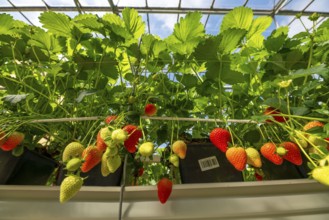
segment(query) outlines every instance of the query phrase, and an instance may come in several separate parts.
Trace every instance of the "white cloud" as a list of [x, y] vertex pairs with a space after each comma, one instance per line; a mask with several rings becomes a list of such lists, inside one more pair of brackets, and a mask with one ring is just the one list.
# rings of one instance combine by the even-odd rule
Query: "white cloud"
[[325, 12], [329, 12], [329, 1], [327, 0], [316, 0], [318, 1], [314, 1], [307, 9], [307, 11], [312, 11]]
[[51, 6], [75, 6], [74, 1], [72, 0], [45, 0], [46, 3]]
[[182, 4], [181, 5], [182, 7], [191, 8], [209, 8], [211, 6], [212, 0], [182, 0]]
[[178, 7], [179, 1], [180, 0], [148, 0], [148, 6], [151, 7]]
[[109, 6], [109, 4], [108, 0], [79, 0], [79, 2], [80, 2], [82, 6]]
[[137, 0], [119, 0], [117, 4], [118, 6], [127, 7], [141, 7], [145, 6], [145, 1]]
[[149, 15], [150, 19], [150, 25], [151, 33], [156, 34], [163, 38], [168, 36], [172, 33], [174, 26], [177, 21], [177, 15], [175, 14], [151, 14]]
[[45, 4], [40, 0], [27, 1], [25, 0], [11, 0], [12, 3], [16, 6], [45, 6]]

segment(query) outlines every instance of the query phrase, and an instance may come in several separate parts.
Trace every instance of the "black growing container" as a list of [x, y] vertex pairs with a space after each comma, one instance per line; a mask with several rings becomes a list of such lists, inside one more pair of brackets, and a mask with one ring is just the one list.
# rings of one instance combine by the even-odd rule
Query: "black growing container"
[[267, 180], [274, 180], [295, 179], [299, 179], [306, 178], [308, 177], [307, 172], [308, 174], [309, 170], [307, 166], [306, 158], [303, 157], [303, 164], [299, 166], [293, 164], [288, 161], [284, 160], [282, 164], [281, 165], [277, 165], [273, 163], [266, 159], [266, 158], [262, 157], [262, 170], [264, 174], [264, 179]]
[[7, 185], [45, 185], [50, 176], [53, 172], [56, 167], [57, 167], [57, 163], [52, 159], [32, 151], [25, 149], [24, 153], [18, 157], [13, 156], [11, 152], [4, 151], [0, 150], [0, 184]]
[[[86, 173], [80, 173], [81, 177], [87, 177], [84, 181], [84, 186], [120, 186], [121, 181], [123, 172], [123, 163], [116, 171], [116, 172], [110, 174], [106, 177], [103, 177], [101, 173], [101, 164], [99, 164], [96, 166], [88, 172]], [[57, 181], [57, 185], [60, 185], [67, 173], [65, 169], [61, 166], [59, 170]]]
[[243, 181], [243, 177], [242, 173], [234, 168], [229, 162], [226, 158], [225, 153], [222, 152], [211, 143], [209, 142], [192, 142], [187, 144], [187, 151], [185, 159], [181, 159], [179, 167], [181, 178], [182, 183], [200, 183], [223, 182], [232, 182]]

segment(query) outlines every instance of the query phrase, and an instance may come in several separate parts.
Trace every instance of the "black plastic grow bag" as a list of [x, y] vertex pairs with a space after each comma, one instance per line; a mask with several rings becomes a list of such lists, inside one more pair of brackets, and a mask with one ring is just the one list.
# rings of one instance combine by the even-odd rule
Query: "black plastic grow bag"
[[13, 156], [11, 152], [4, 151], [0, 150], [0, 184], [7, 185], [45, 185], [50, 176], [53, 172], [56, 167], [57, 167], [57, 163], [52, 159], [29, 150], [25, 149], [24, 153], [18, 157]]

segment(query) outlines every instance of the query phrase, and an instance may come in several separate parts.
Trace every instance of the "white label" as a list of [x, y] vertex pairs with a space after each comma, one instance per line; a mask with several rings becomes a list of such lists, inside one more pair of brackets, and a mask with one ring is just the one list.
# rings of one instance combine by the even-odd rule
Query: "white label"
[[201, 170], [201, 171], [205, 171], [213, 169], [219, 167], [219, 164], [217, 159], [216, 156], [211, 156], [213, 157], [209, 157], [198, 160]]

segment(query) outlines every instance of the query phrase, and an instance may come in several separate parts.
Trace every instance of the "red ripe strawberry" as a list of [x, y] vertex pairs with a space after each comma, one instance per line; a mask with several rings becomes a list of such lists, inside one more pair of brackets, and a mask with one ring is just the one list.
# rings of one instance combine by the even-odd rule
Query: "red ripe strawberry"
[[276, 153], [276, 145], [273, 143], [272, 143], [268, 142], [270, 143], [265, 143], [260, 149], [261, 154], [267, 159], [273, 163], [277, 165], [281, 165], [283, 162], [283, 158]]
[[150, 116], [152, 116], [156, 114], [157, 110], [156, 106], [153, 104], [146, 104], [144, 111], [145, 115]]
[[105, 123], [108, 124], [109, 124], [117, 118], [117, 116], [115, 115], [109, 115], [111, 116], [107, 116], [105, 119]]
[[100, 151], [104, 152], [106, 150], [107, 146], [106, 144], [101, 137], [101, 136], [100, 132], [98, 132], [96, 140], [96, 146]]
[[321, 122], [317, 121], [311, 121], [304, 125], [303, 130], [306, 131], [314, 127], [322, 127], [325, 125]]
[[220, 150], [225, 153], [227, 151], [228, 143], [229, 142], [231, 142], [231, 135], [228, 130], [221, 128], [214, 128], [211, 132], [209, 138], [210, 136], [210, 141]]
[[[281, 112], [281, 111], [272, 107], [267, 107], [264, 112], [265, 115], [278, 115], [276, 116], [271, 116], [273, 117], [275, 121], [279, 122], [283, 122], [288, 121], [288, 118], [281, 116], [277, 116], [282, 113]], [[265, 121], [270, 122], [272, 121], [269, 119]]]
[[138, 147], [136, 147], [139, 141], [139, 140], [142, 136], [142, 132], [137, 126], [133, 125], [127, 125], [122, 129], [125, 130], [128, 134], [128, 138], [124, 141], [124, 145], [128, 152], [132, 153], [136, 152], [137, 148]]
[[10, 151], [17, 147], [24, 139], [25, 135], [23, 133], [14, 131], [5, 141], [2, 145], [1, 148], [1, 149], [5, 151]]
[[138, 169], [138, 177], [142, 176], [144, 172], [144, 168], [142, 167]]
[[226, 157], [228, 160], [235, 168], [236, 169], [240, 171], [244, 170], [246, 166], [247, 160], [247, 155], [245, 149], [241, 147], [239, 147], [233, 146], [235, 147], [228, 148], [228, 150], [226, 152]]
[[256, 172], [255, 173], [255, 177], [257, 181], [262, 181], [263, 180], [263, 176], [259, 174]]
[[83, 172], [87, 172], [91, 170], [93, 168], [99, 163], [100, 163], [102, 156], [102, 151], [101, 151], [97, 148], [94, 146], [89, 146], [83, 151], [82, 155], [82, 159], [83, 157], [84, 161], [81, 167], [81, 171]]
[[291, 142], [284, 142], [279, 145], [285, 148], [287, 152], [283, 157], [286, 160], [298, 166], [302, 164], [302, 160], [301, 153], [299, 148], [295, 143]]
[[166, 203], [166, 202], [170, 196], [170, 195], [172, 191], [172, 181], [165, 177], [164, 177], [158, 181], [157, 186], [158, 197], [159, 201], [163, 204]]

